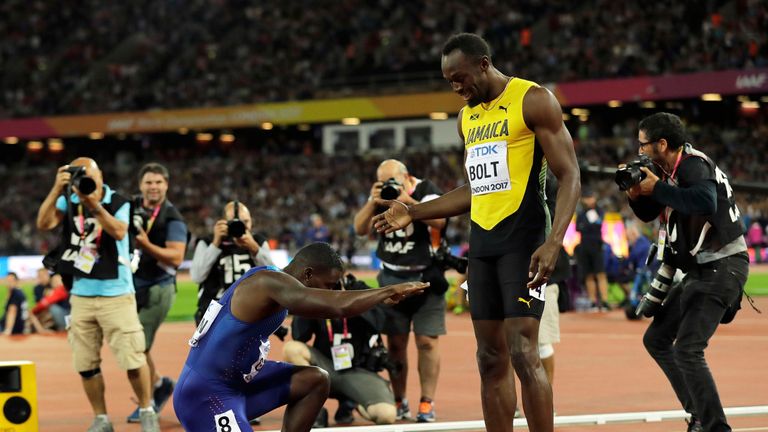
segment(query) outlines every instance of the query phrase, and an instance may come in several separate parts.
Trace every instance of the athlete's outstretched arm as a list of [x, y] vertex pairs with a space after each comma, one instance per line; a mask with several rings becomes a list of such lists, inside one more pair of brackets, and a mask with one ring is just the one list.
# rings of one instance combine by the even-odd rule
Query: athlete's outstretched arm
[[552, 230], [542, 246], [537, 249], [532, 256], [528, 275], [534, 279], [528, 285], [530, 289], [547, 282], [554, 268], [565, 233], [574, 213], [580, 194], [580, 174], [571, 137], [563, 122], [561, 108], [555, 96], [544, 87], [531, 87], [524, 97], [523, 106], [523, 114], [526, 125], [533, 131], [543, 150], [547, 163], [557, 178], [559, 184]]
[[[295, 278], [285, 273], [265, 271], [260, 273], [256, 281], [260, 286], [250, 288], [254, 295], [249, 296], [254, 302], [259, 303], [258, 298], [262, 292], [273, 302], [289, 310], [292, 314], [309, 318], [337, 318], [358, 315], [380, 303], [396, 303], [407, 297], [419, 293], [430, 285], [422, 282], [411, 282], [375, 289], [356, 291], [339, 291], [327, 289], [307, 288]], [[259, 304], [250, 305], [254, 309], [265, 308], [263, 300]]]
[[[389, 206], [389, 210], [373, 217], [373, 225], [377, 231], [383, 233], [389, 233], [405, 227], [413, 221], [418, 220], [427, 220], [451, 217], [466, 213], [470, 210], [471, 202], [471, 196], [468, 184], [464, 184], [435, 199], [410, 206], [404, 204], [397, 201], [376, 200], [377, 205]], [[462, 142], [464, 141], [462, 130], [462, 109], [458, 114], [457, 129]]]

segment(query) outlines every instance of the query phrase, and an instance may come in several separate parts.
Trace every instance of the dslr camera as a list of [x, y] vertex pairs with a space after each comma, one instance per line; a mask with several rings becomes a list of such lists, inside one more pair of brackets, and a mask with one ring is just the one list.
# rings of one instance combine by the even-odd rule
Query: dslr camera
[[638, 184], [646, 178], [646, 174], [640, 169], [643, 167], [647, 168], [655, 173], [655, 166], [650, 158], [646, 155], [641, 155], [639, 158], [618, 169], [615, 174], [615, 182], [619, 187], [620, 190], [625, 191], [633, 186]]
[[396, 181], [395, 178], [391, 178], [383, 182], [380, 195], [382, 199], [387, 200], [393, 200], [397, 199], [400, 195], [402, 184]]
[[433, 262], [439, 267], [444, 270], [451, 268], [462, 274], [466, 274], [468, 263], [468, 258], [456, 256], [451, 254], [447, 245], [444, 240], [438, 249], [433, 253]]
[[71, 175], [70, 182], [70, 186], [75, 186], [83, 195], [88, 195], [96, 190], [96, 182], [90, 177], [86, 175], [86, 168], [82, 166], [69, 166], [67, 170]]
[[233, 207], [234, 212], [233, 219], [227, 221], [227, 234], [231, 237], [236, 238], [240, 238], [245, 234], [246, 230], [246, 226], [244, 222], [239, 219], [239, 208], [240, 204], [239, 201], [235, 200]]
[[391, 377], [397, 377], [402, 369], [402, 365], [394, 362], [390, 359], [386, 348], [379, 337], [378, 343], [369, 349], [362, 366], [366, 369], [372, 372], [379, 372], [386, 369], [389, 373]]

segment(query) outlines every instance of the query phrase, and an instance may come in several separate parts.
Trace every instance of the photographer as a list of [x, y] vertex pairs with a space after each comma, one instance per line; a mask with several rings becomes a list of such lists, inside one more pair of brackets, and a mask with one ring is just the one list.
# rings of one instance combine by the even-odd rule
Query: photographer
[[[376, 254], [382, 262], [382, 268], [377, 278], [380, 286], [411, 281], [430, 281], [430, 290], [423, 295], [385, 309], [387, 313], [387, 321], [384, 329], [391, 358], [397, 364], [402, 366], [402, 373], [391, 377], [396, 402], [398, 407], [397, 419], [410, 418], [410, 409], [406, 396], [406, 386], [408, 371], [407, 346], [412, 324], [418, 350], [421, 397], [417, 419], [421, 422], [435, 421], [433, 404], [440, 366], [438, 346], [438, 337], [445, 334], [445, 301], [444, 294], [448, 287], [441, 265], [433, 263], [430, 229], [443, 231], [447, 222], [445, 217], [417, 222], [406, 228], [392, 233], [380, 235]], [[368, 235], [372, 230], [372, 220], [375, 214], [385, 209], [377, 209], [375, 201], [381, 199], [395, 199], [408, 205], [429, 201], [443, 194], [430, 180], [422, 180], [410, 175], [402, 162], [391, 159], [380, 163], [377, 172], [377, 181], [372, 185], [369, 200], [356, 215], [354, 221], [355, 230], [358, 235]]]
[[[330, 397], [339, 398], [339, 408], [334, 416], [337, 424], [351, 423], [354, 419], [352, 412], [355, 406], [360, 406], [359, 411], [365, 418], [378, 424], [391, 424], [395, 422], [396, 412], [393, 393], [387, 382], [376, 373], [388, 366], [386, 351], [381, 344], [379, 334], [385, 318], [384, 312], [379, 306], [354, 317], [328, 320], [294, 317], [290, 331], [294, 340], [287, 342], [284, 347], [284, 360], [290, 363], [303, 366], [312, 365], [320, 367], [330, 374]], [[364, 290], [370, 288], [364, 283], [357, 280], [349, 273], [338, 288], [342, 290]], [[327, 411], [322, 410], [314, 427], [327, 427]], [[305, 345], [314, 337], [312, 346]], [[379, 344], [373, 343], [378, 338]]]
[[[157, 331], [169, 312], [175, 298], [176, 288], [176, 270], [182, 263], [188, 238], [187, 227], [179, 211], [167, 200], [166, 196], [169, 185], [169, 172], [163, 165], [156, 163], [148, 163], [141, 168], [138, 176], [141, 199], [134, 204], [132, 226], [135, 231], [134, 242], [137, 248], [134, 252], [133, 263], [138, 259], [138, 265], [133, 278], [137, 293], [137, 302], [139, 310], [139, 317], [145, 333], [147, 360], [150, 368], [153, 387], [153, 401], [159, 413], [172, 394], [175, 383], [170, 377], [161, 376], [156, 369], [150, 353]], [[138, 412], [134, 411], [128, 418], [128, 422], [139, 422]]]
[[199, 285], [197, 311], [194, 316], [197, 325], [211, 301], [220, 299], [226, 289], [252, 267], [274, 265], [270, 255], [270, 249], [266, 237], [252, 232], [252, 219], [248, 208], [244, 204], [234, 201], [226, 204], [223, 211], [224, 218], [216, 221], [213, 230], [213, 236], [199, 241], [196, 246], [190, 271], [192, 280]]
[[157, 416], [151, 404], [149, 370], [144, 352], [145, 340], [137, 314], [133, 282], [131, 276], [128, 239], [129, 201], [103, 183], [101, 171], [93, 159], [79, 158], [70, 164], [59, 168], [52, 188], [38, 211], [37, 226], [40, 230], [51, 230], [63, 224], [61, 254], [53, 258], [57, 272], [71, 277], [71, 316], [68, 338], [73, 350], [74, 366], [82, 378], [82, 383], [96, 417], [89, 431], [112, 431], [112, 425], [107, 416], [105, 400], [105, 384], [100, 368], [102, 339], [106, 339], [121, 368], [127, 370], [129, 379], [139, 401], [142, 431], [159, 431]]
[[[687, 142], [684, 127], [679, 117], [668, 113], [657, 113], [639, 122], [638, 140], [640, 154], [648, 157], [658, 171], [658, 176], [644, 162], [632, 163], [619, 171], [642, 171], [640, 175], [627, 174], [641, 181], [626, 189], [630, 205], [637, 216], [645, 222], [660, 218], [659, 249], [657, 256], [663, 263], [651, 287], [638, 306], [638, 313], [655, 317], [644, 337], [645, 347], [666, 375], [683, 407], [691, 416], [688, 431], [730, 431], [713, 378], [704, 356], [704, 349], [720, 323], [730, 321], [738, 308], [748, 273], [747, 247], [743, 236], [745, 232], [728, 178], [707, 155], [695, 149]], [[680, 287], [667, 296], [676, 268], [687, 273]], [[617, 173], [617, 184], [623, 176]]]

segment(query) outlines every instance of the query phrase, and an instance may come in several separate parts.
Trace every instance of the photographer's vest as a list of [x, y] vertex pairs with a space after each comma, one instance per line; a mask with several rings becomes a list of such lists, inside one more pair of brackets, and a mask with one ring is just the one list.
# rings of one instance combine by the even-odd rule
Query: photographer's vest
[[[237, 245], [230, 239], [224, 238], [219, 246], [221, 252], [216, 262], [210, 271], [206, 279], [199, 285], [198, 298], [198, 306], [206, 307], [211, 300], [216, 300], [220, 299], [226, 289], [250, 269], [256, 266], [256, 263], [248, 250]], [[253, 237], [257, 244], [261, 245], [266, 241], [266, 237], [252, 232]], [[203, 239], [207, 244], [211, 244], [212, 238]]]
[[[161, 247], [165, 247], [167, 235], [167, 225], [169, 221], [176, 220], [184, 222], [183, 218], [178, 210], [166, 199], [161, 205], [159, 212], [154, 220], [150, 225], [151, 218], [144, 220], [143, 228], [146, 232], [151, 243]], [[151, 281], [160, 279], [169, 275], [175, 275], [175, 268], [159, 265], [158, 261], [150, 253], [142, 252], [138, 268], [134, 276], [144, 280]], [[150, 217], [153, 213], [155, 209], [146, 209]]]
[[[428, 267], [432, 260], [431, 240], [429, 226], [420, 221], [417, 221], [405, 228], [389, 234], [380, 234], [376, 255], [384, 263], [384, 267], [391, 270], [407, 272], [414, 271], [420, 271]], [[441, 191], [430, 180], [422, 180], [417, 184], [411, 197], [419, 202], [428, 195], [442, 195]]]
[[[695, 149], [686, 142], [680, 162], [681, 169], [685, 160], [695, 156], [704, 160], [710, 168], [716, 182], [717, 206], [716, 213], [709, 215], [686, 215], [668, 208], [662, 218], [667, 220], [667, 237], [672, 250], [670, 254], [665, 255], [664, 262], [685, 271], [698, 262], [708, 262], [746, 250], [746, 243], [740, 242], [733, 243], [745, 234], [746, 229], [735, 201], [735, 197], [727, 177], [707, 155]], [[687, 187], [691, 185], [680, 182], [679, 187]], [[733, 250], [723, 250], [728, 244]], [[691, 179], [694, 183], [701, 179]], [[676, 174], [675, 179], [679, 180], [680, 176]], [[715, 256], [719, 252], [723, 256]]]
[[465, 166], [470, 183], [471, 199], [471, 209], [470, 256], [478, 257], [499, 255], [514, 251], [529, 252], [543, 242], [546, 229], [549, 223], [544, 196], [546, 169], [543, 151], [534, 134], [525, 124], [523, 116], [523, 99], [530, 88], [538, 85], [533, 82], [517, 78], [511, 78], [503, 91], [495, 100], [472, 107], [466, 106], [462, 110], [461, 127], [465, 142], [466, 161]]
[[[68, 204], [72, 210], [72, 218], [65, 211], [62, 223], [62, 244], [66, 246], [59, 262], [55, 270], [63, 275], [71, 275], [77, 278], [108, 280], [118, 278], [118, 268], [120, 257], [118, 253], [116, 240], [105, 232], [96, 218], [92, 216], [85, 206], [76, 201], [77, 195], [73, 194]], [[106, 212], [114, 216], [121, 207], [128, 202], [128, 199], [110, 189], [107, 185], [104, 185], [104, 197], [100, 203]], [[85, 246], [97, 251], [98, 258], [89, 273], [84, 273], [73, 266], [80, 249]], [[83, 227], [93, 227], [83, 232]], [[123, 265], [130, 265], [126, 261]]]

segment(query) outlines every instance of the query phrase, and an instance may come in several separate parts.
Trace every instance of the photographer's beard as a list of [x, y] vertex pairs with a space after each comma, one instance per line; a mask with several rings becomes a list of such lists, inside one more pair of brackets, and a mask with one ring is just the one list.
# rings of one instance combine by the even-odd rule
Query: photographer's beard
[[165, 200], [165, 196], [161, 193], [149, 193], [149, 192], [143, 195], [143, 203], [144, 207], [148, 208], [152, 208], [157, 206], [161, 204]]

